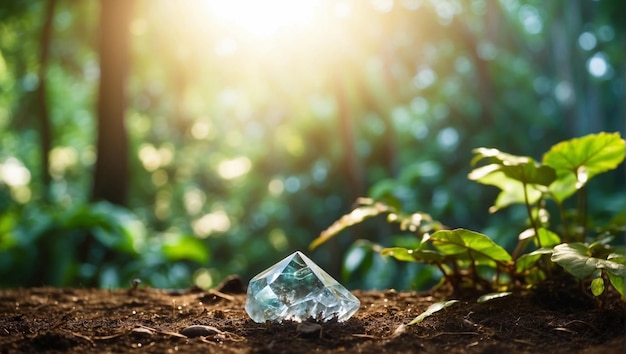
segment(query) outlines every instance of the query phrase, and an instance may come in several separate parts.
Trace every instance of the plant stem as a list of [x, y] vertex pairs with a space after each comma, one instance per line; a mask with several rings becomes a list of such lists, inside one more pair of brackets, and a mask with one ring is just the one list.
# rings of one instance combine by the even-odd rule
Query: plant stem
[[499, 288], [500, 286], [500, 280], [501, 270], [499, 265], [496, 261], [496, 271], [495, 278], [493, 283]]
[[527, 189], [527, 184], [524, 182], [522, 182], [524, 191], [525, 204], [532, 228], [534, 229], [536, 240], [537, 238], [537, 244], [538, 248], [541, 248], [541, 241], [538, 233], [538, 229], [535, 221], [532, 215], [532, 212], [531, 207], [529, 201]]
[[566, 218], [565, 212], [563, 206], [563, 204], [555, 198], [555, 201], [561, 218], [562, 226], [564, 230], [564, 242], [569, 242], [571, 241], [570, 236], [568, 225]]
[[441, 263], [434, 263], [441, 272], [444, 278], [451, 284], [453, 288], [457, 288], [456, 287], [453, 281], [450, 277], [446, 272]]
[[519, 240], [516, 246], [511, 255], [513, 260], [517, 260], [520, 256], [521, 253], [524, 249], [526, 245], [527, 241], [526, 239], [522, 240]]
[[586, 186], [582, 186], [577, 193], [577, 208], [578, 224], [581, 231], [579, 237], [575, 240], [579, 242], [584, 242], [587, 229], [587, 191]]
[[477, 287], [478, 281], [478, 275], [475, 261], [472, 256], [471, 253], [471, 252], [468, 248], [468, 258], [470, 259], [471, 263], [472, 278], [473, 286], [476, 290]]

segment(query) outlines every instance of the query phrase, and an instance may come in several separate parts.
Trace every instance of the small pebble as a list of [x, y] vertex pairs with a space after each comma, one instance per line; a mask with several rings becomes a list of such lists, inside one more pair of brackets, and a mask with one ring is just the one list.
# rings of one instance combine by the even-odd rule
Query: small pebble
[[140, 338], [152, 336], [154, 334], [152, 330], [145, 328], [141, 327], [137, 327], [137, 328], [132, 329], [131, 334], [132, 335], [137, 338]]
[[225, 294], [245, 294], [247, 289], [242, 279], [237, 275], [230, 275], [223, 280], [216, 288], [215, 290]]
[[322, 327], [320, 324], [311, 322], [304, 322], [297, 325], [296, 331], [304, 336], [315, 336], [319, 335], [321, 336]]
[[180, 331], [180, 333], [190, 338], [198, 337], [203, 336], [208, 336], [217, 334], [220, 332], [215, 328], [210, 326], [200, 325], [193, 325], [187, 327]]

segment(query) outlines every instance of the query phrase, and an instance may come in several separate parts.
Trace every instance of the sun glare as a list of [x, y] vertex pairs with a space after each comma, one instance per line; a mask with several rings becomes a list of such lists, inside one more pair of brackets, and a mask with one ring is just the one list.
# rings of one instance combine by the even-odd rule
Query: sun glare
[[215, 0], [207, 3], [207, 9], [212, 17], [226, 25], [236, 27], [254, 36], [265, 37], [271, 36], [282, 30], [287, 30], [304, 27], [312, 24], [315, 18], [321, 4], [321, 0]]

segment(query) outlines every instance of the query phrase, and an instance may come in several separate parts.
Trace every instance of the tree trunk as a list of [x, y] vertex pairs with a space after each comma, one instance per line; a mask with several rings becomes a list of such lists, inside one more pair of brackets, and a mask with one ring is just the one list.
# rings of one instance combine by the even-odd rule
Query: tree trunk
[[346, 184], [349, 194], [349, 198], [353, 201], [362, 196], [365, 188], [364, 181], [363, 172], [359, 163], [356, 149], [355, 134], [352, 121], [350, 117], [347, 88], [343, 75], [339, 70], [335, 70], [333, 75], [334, 79], [334, 83], [335, 97], [337, 101], [338, 107], [337, 119], [341, 142], [343, 149], [343, 162], [347, 173]]
[[50, 197], [50, 193], [49, 189], [51, 178], [49, 171], [49, 155], [52, 144], [52, 131], [48, 104], [46, 95], [47, 87], [47, 81], [46, 77], [48, 64], [49, 52], [52, 30], [53, 17], [56, 3], [56, 0], [50, 0], [47, 4], [44, 16], [44, 23], [41, 35], [41, 47], [39, 65], [39, 84], [36, 91], [36, 100], [37, 104], [41, 144], [40, 147], [40, 157], [43, 188], [43, 196], [44, 200], [48, 201]]
[[[478, 54], [477, 49], [480, 39], [473, 33], [471, 28], [464, 19], [460, 18], [453, 23], [454, 29], [462, 45], [464, 46], [467, 53], [471, 58], [476, 68], [477, 82], [477, 99], [481, 106], [480, 125], [487, 127], [494, 125], [493, 101], [498, 98], [492, 87], [492, 80], [488, 62]], [[487, 13], [485, 18], [487, 22], [485, 29], [486, 33], [482, 34], [490, 44], [496, 45], [495, 32], [498, 26], [495, 15], [496, 10], [492, 2], [487, 2]]]
[[132, 0], [101, 0], [100, 29], [100, 80], [97, 110], [98, 117], [97, 134], [97, 159], [95, 168], [92, 195], [92, 200], [105, 200], [118, 205], [126, 205], [129, 181], [128, 154], [128, 138], [125, 126], [126, 92], [125, 81], [127, 73], [129, 57], [129, 26], [131, 18]]

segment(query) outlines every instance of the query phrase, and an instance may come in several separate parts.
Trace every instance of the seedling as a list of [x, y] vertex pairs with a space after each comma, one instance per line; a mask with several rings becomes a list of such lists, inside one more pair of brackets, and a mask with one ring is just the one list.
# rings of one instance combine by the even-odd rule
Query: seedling
[[[442, 274], [442, 280], [457, 290], [469, 288], [484, 292], [496, 292], [490, 298], [504, 295], [513, 290], [535, 287], [547, 281], [561, 279], [564, 270], [588, 286], [589, 293], [597, 297], [605, 294], [610, 285], [623, 299], [626, 274], [624, 250], [610, 244], [615, 236], [626, 229], [623, 216], [604, 226], [590, 230], [587, 200], [587, 184], [593, 177], [616, 168], [625, 160], [625, 143], [618, 133], [599, 133], [562, 142], [553, 146], [543, 157], [541, 164], [530, 157], [513, 155], [491, 148], [475, 148], [469, 179], [479, 183], [498, 187], [501, 191], [490, 209], [492, 213], [515, 204], [524, 204], [527, 214], [529, 228], [517, 236], [517, 245], [511, 253], [484, 234], [464, 229], [449, 230], [426, 213], [404, 213], [396, 206], [366, 198], [359, 199], [357, 208], [334, 223], [310, 244], [315, 248], [348, 227], [378, 215], [387, 215], [387, 222], [399, 224], [401, 230], [413, 233], [420, 241], [419, 246], [411, 249], [400, 247], [383, 248], [380, 253], [402, 261], [419, 262], [436, 266]], [[577, 198], [577, 208], [572, 211], [566, 209], [564, 202], [573, 195]], [[548, 203], [555, 203], [559, 218], [552, 218], [547, 208]]]
[[412, 325], [421, 323], [424, 319], [441, 310], [442, 310], [459, 302], [458, 300], [450, 300], [448, 301], [438, 302], [431, 305], [427, 308], [427, 310], [419, 315], [414, 319], [407, 325]]

